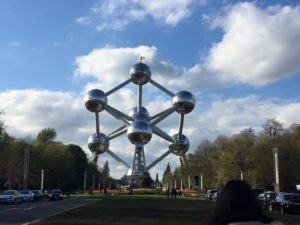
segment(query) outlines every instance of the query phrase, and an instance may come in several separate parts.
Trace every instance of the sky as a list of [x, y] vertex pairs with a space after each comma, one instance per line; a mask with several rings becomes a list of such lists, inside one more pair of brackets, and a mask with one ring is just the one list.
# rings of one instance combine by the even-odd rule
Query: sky
[[[145, 56], [144, 62], [150, 67], [153, 79], [174, 93], [183, 90], [188, 90], [196, 97], [196, 108], [185, 116], [183, 133], [190, 139], [189, 153], [193, 153], [199, 144], [205, 139], [213, 141], [218, 135], [232, 135], [250, 127], [259, 132], [267, 119], [276, 119], [287, 128], [294, 123], [300, 123], [300, 98], [299, 94], [300, 80], [300, 3], [296, 1], [259, 0], [250, 2], [206, 0], [154, 0], [150, 1], [134, 0], [63, 0], [44, 1], [36, 0], [21, 1], [13, 0], [0, 0], [0, 107], [5, 113], [3, 118], [9, 134], [21, 138], [28, 137], [35, 138], [39, 131], [47, 127], [56, 128], [58, 141], [80, 145], [90, 157], [90, 152], [87, 147], [87, 140], [95, 131], [94, 115], [84, 107], [84, 96], [88, 90], [96, 88], [106, 92], [129, 78], [130, 68], [139, 61], [139, 56]], [[173, 99], [149, 84], [143, 86], [143, 105], [152, 115], [170, 107]], [[108, 104], [127, 114], [136, 104], [137, 86], [131, 83], [108, 97]], [[125, 135], [110, 141], [110, 149], [129, 164], [133, 161], [134, 148]], [[150, 143], [145, 146], [145, 156], [147, 165], [168, 150], [168, 142], [154, 135]], [[100, 130], [107, 135], [122, 124], [106, 112], [100, 112]], [[99, 157], [99, 167], [108, 159], [112, 176], [118, 178], [124, 175], [127, 169], [105, 153]], [[160, 128], [170, 135], [178, 134], [179, 115], [175, 113], [158, 124]], [[161, 175], [168, 162], [174, 170], [179, 164], [178, 156], [170, 155], [149, 171], [154, 179], [157, 172]]]

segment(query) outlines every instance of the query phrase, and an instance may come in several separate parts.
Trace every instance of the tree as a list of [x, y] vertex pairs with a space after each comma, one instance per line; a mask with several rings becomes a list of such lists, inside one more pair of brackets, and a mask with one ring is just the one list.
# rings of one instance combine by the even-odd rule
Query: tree
[[138, 182], [139, 187], [146, 188], [148, 188], [152, 186], [154, 182], [150, 175], [148, 171], [145, 171], [141, 177], [139, 177]]
[[54, 142], [57, 136], [56, 130], [53, 128], [46, 128], [42, 130], [38, 133], [37, 138], [37, 142], [41, 144], [51, 144], [49, 143]]
[[72, 188], [74, 189], [78, 189], [82, 187], [82, 183], [84, 178], [84, 172], [86, 171], [88, 164], [88, 160], [86, 155], [82, 149], [82, 148], [77, 145], [70, 144], [66, 146], [67, 151], [69, 151], [70, 152], [72, 157], [71, 161], [73, 166], [73, 175], [72, 173], [74, 183], [72, 184]]
[[273, 139], [277, 137], [282, 134], [284, 130], [283, 128], [283, 124], [274, 119], [268, 119], [264, 125], [263, 124], [263, 129], [262, 134], [265, 135], [270, 138]]
[[105, 179], [109, 178], [110, 174], [110, 170], [109, 166], [108, 161], [105, 161], [102, 171], [102, 175], [104, 178]]
[[172, 178], [172, 174], [170, 164], [168, 163], [166, 168], [163, 174], [163, 178], [162, 182], [166, 185], [168, 186], [168, 184], [171, 178]]

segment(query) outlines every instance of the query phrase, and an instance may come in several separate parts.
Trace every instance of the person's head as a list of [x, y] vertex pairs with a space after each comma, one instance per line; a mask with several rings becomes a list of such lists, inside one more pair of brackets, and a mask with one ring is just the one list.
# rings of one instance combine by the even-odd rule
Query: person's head
[[211, 224], [225, 224], [229, 222], [244, 221], [254, 220], [255, 219], [260, 220], [265, 217], [262, 216], [262, 210], [250, 186], [247, 182], [239, 180], [231, 180], [225, 185], [217, 199], [216, 203], [216, 207], [214, 213]]

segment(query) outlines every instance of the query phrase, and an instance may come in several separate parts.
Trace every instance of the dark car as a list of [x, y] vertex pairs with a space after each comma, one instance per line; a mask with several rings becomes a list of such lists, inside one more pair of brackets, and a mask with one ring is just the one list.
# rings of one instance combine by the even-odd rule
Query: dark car
[[209, 189], [206, 193], [206, 200], [213, 200], [213, 197], [218, 195], [215, 194], [219, 191], [216, 189]]
[[271, 201], [269, 205], [269, 211], [279, 211], [282, 213], [289, 213], [300, 212], [300, 195], [298, 194], [279, 193], [275, 199], [276, 200]]
[[262, 209], [267, 210], [269, 209], [269, 205], [271, 201], [274, 201], [277, 195], [277, 193], [272, 191], [269, 191], [262, 193], [258, 196], [258, 200], [262, 208]]
[[33, 197], [35, 201], [38, 201], [43, 199], [43, 195], [41, 191], [39, 190], [32, 190], [32, 192], [34, 196]]
[[53, 189], [55, 190], [51, 190], [49, 194], [48, 192], [48, 198], [51, 200], [62, 200], [63, 198], [63, 194], [61, 190], [59, 189]]

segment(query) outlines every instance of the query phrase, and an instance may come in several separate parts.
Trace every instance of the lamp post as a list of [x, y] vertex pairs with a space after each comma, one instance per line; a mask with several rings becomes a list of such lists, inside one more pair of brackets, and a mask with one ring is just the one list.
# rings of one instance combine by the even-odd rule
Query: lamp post
[[29, 156], [30, 150], [29, 145], [26, 144], [24, 148], [24, 169], [23, 184], [23, 189], [27, 189], [28, 185], [28, 181], [29, 167]]
[[275, 181], [274, 190], [275, 192], [279, 192], [280, 191], [279, 178], [279, 170], [278, 155], [278, 148], [276, 147], [273, 148], [274, 161], [274, 165], [275, 177]]
[[42, 168], [41, 173], [41, 185], [40, 189], [43, 194], [44, 184], [44, 171]]

